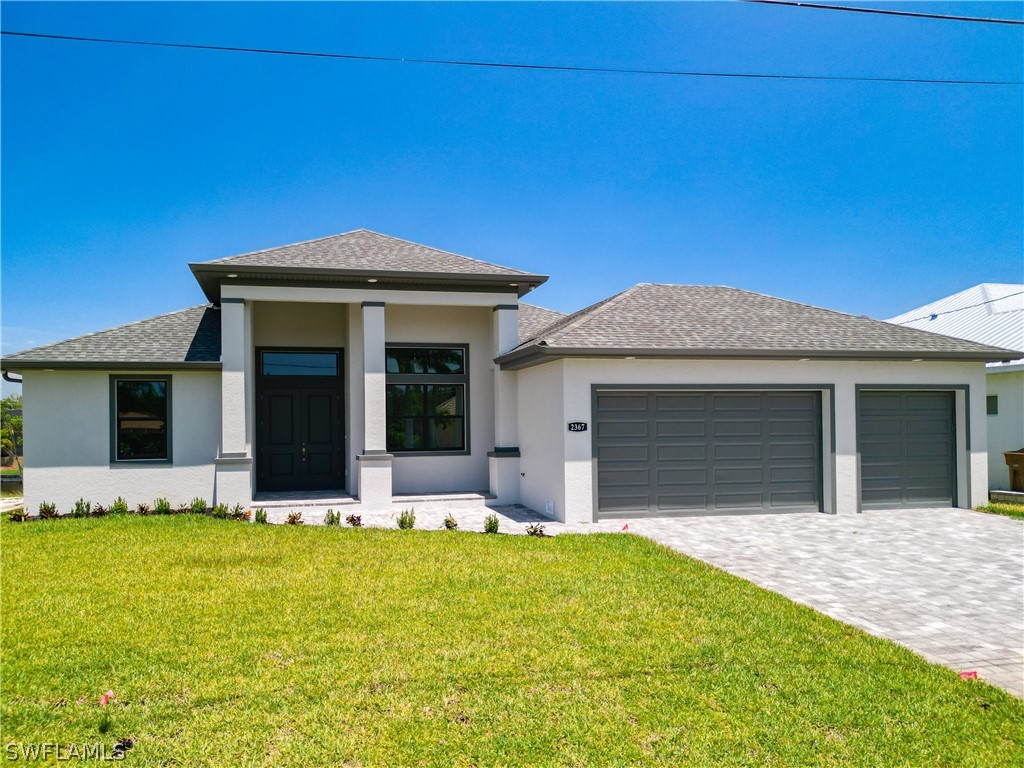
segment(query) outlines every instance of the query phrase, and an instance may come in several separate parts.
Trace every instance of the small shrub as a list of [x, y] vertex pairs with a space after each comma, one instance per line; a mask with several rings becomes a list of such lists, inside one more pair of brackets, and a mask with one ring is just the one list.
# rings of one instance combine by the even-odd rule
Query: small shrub
[[156, 515], [166, 515], [171, 514], [172, 510], [170, 502], [164, 498], [158, 498], [154, 501], [153, 510]]
[[450, 512], [445, 518], [443, 522], [443, 527], [447, 530], [458, 530], [458, 524]]
[[415, 524], [415, 514], [414, 509], [410, 508], [401, 512], [398, 519], [398, 528], [404, 530], [412, 529]]
[[92, 507], [91, 503], [84, 500], [81, 497], [75, 504], [72, 513], [72, 518], [82, 518], [89, 517], [92, 511]]
[[303, 525], [302, 514], [299, 512], [292, 512], [288, 514], [285, 522], [289, 525]]
[[174, 513], [179, 514], [187, 514], [191, 513], [191, 506], [188, 504], [180, 504]]
[[42, 502], [39, 506], [39, 518], [47, 520], [59, 518], [59, 513], [55, 504], [48, 502]]
[[228, 517], [232, 520], [239, 521], [248, 521], [251, 517], [251, 511], [244, 508], [241, 504], [237, 504], [232, 507], [228, 513]]
[[130, 511], [128, 504], [123, 497], [118, 497], [113, 504], [110, 505], [109, 511], [111, 515], [127, 515]]
[[9, 514], [9, 519], [13, 522], [26, 522], [29, 518], [24, 508], [18, 508], [13, 510]]
[[350, 526], [355, 527], [362, 527], [362, 522], [361, 515], [351, 514], [346, 517], [346, 521]]
[[255, 523], [260, 524], [267, 524], [267, 514], [265, 509], [261, 508], [257, 508], [255, 511]]
[[211, 513], [212, 517], [219, 519], [227, 519], [229, 515], [229, 510], [226, 504], [218, 503], [212, 508]]
[[193, 514], [205, 514], [207, 510], [207, 504], [204, 499], [197, 497], [192, 500], [189, 505], [189, 512]]
[[137, 505], [136, 510], [136, 514], [144, 516], [148, 516], [153, 514], [153, 509], [149, 505], [144, 502], [142, 502]]
[[109, 515], [109, 508], [105, 507], [100, 504], [97, 504], [92, 507], [91, 513], [93, 517], [101, 517]]
[[340, 513], [336, 512], [332, 509], [328, 509], [325, 516], [325, 525], [330, 526], [336, 526], [340, 525]]
[[526, 534], [530, 536], [541, 537], [546, 537], [547, 535], [543, 525], [539, 523], [533, 523], [526, 527]]
[[496, 514], [492, 513], [486, 517], [485, 521], [484, 532], [490, 534], [497, 534], [499, 531], [499, 520]]

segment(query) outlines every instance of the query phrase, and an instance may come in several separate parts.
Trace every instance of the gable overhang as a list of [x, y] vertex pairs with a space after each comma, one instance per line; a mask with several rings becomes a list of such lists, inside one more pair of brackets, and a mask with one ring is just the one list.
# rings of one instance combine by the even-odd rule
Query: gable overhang
[[230, 285], [279, 285], [332, 287], [370, 289], [385, 287], [394, 290], [441, 290], [516, 293], [520, 298], [548, 280], [546, 275], [497, 273], [489, 274], [401, 271], [387, 271], [292, 267], [244, 266], [226, 264], [190, 263], [189, 267], [207, 298], [213, 303], [219, 305], [221, 300], [221, 285], [225, 282]]
[[698, 360], [718, 359], [722, 360], [861, 361], [918, 362], [975, 362], [979, 363], [1009, 361], [1019, 358], [1022, 353], [1009, 350], [993, 349], [989, 351], [962, 351], [958, 352], [865, 350], [768, 350], [761, 349], [633, 348], [561, 348], [538, 344], [512, 351], [493, 360], [503, 370], [518, 370], [561, 359], [575, 358], [602, 359]]
[[19, 374], [27, 370], [43, 370], [47, 371], [68, 370], [113, 371], [139, 370], [150, 371], [181, 370], [221, 370], [221, 361], [183, 361], [179, 360], [161, 361], [93, 361], [83, 360], [79, 361], [59, 360], [3, 360], [0, 366], [1, 371]]

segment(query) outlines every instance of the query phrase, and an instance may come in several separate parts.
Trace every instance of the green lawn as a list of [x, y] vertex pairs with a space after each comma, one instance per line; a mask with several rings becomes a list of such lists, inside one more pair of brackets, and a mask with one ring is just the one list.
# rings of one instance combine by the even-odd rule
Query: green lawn
[[[138, 738], [126, 761], [135, 765], [380, 765], [863, 766], [1019, 765], [1024, 757], [1024, 703], [983, 683], [961, 681], [953, 672], [636, 535], [566, 535], [545, 539], [460, 533], [250, 525], [190, 516], [43, 521], [2, 524], [2, 741], [80, 743]], [[98, 697], [109, 688], [115, 692], [110, 730], [101, 735]]]
[[0, 475], [19, 475], [22, 473], [20, 468], [12, 466], [10, 467], [0, 467]]
[[1024, 505], [1019, 504], [1001, 503], [992, 503], [974, 508], [978, 511], [1002, 515], [1018, 519], [1024, 519]]

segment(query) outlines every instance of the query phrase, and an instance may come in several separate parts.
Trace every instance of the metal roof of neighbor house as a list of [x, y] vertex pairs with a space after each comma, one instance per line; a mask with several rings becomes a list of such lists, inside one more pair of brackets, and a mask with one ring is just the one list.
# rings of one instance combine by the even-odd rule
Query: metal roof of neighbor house
[[[118, 368], [214, 368], [220, 367], [221, 345], [219, 308], [202, 305], [28, 350], [7, 356], [2, 360], [2, 370], [15, 371], [45, 368], [113, 369]], [[519, 337], [523, 340], [564, 315], [556, 311], [520, 302], [519, 319]]]
[[522, 343], [530, 339], [546, 327], [564, 317], [563, 313], [519, 301], [518, 319], [519, 335], [519, 342]]
[[874, 359], [993, 360], [1010, 359], [1020, 353], [789, 301], [729, 287], [670, 285], [643, 283], [552, 323], [516, 349], [498, 359], [504, 368], [518, 368], [565, 356], [619, 356]]
[[361, 281], [364, 287], [368, 277], [381, 284], [499, 286], [505, 290], [514, 287], [519, 297], [547, 280], [547, 276], [537, 275], [455, 254], [364, 229], [225, 258], [190, 264], [190, 268], [209, 299], [216, 304], [220, 300], [220, 282], [230, 273], [244, 279], [309, 280], [339, 282]]
[[1008, 284], [984, 283], [891, 318], [887, 322], [906, 327], [919, 329], [985, 344], [1024, 351], [1024, 284]]
[[2, 360], [2, 370], [18, 372], [22, 370], [46, 368], [117, 369], [146, 368], [220, 368], [220, 310], [215, 307], [201, 305], [121, 326], [42, 346], [6, 356]]

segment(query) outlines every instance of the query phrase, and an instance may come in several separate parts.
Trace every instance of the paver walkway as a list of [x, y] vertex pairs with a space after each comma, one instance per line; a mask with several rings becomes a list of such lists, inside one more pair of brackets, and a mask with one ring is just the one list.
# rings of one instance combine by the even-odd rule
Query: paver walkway
[[[630, 533], [641, 534], [683, 553], [702, 560], [868, 632], [901, 643], [931, 660], [959, 671], [974, 670], [986, 680], [1024, 698], [1024, 522], [1001, 516], [957, 509], [870, 511], [857, 515], [794, 514], [645, 519], [628, 521]], [[482, 530], [485, 516], [493, 511], [499, 516], [502, 533], [523, 533], [530, 522], [541, 521], [548, 533], [619, 531], [627, 521], [611, 521], [587, 525], [562, 525], [521, 507], [484, 508], [478, 504], [415, 504], [417, 528], [436, 529], [450, 510], [463, 530]], [[400, 504], [389, 511], [362, 511], [364, 525], [395, 527]], [[287, 510], [267, 510], [271, 522], [282, 522]], [[309, 523], [322, 523], [323, 511], [303, 515]], [[342, 517], [355, 509], [342, 507]]]

